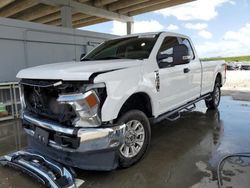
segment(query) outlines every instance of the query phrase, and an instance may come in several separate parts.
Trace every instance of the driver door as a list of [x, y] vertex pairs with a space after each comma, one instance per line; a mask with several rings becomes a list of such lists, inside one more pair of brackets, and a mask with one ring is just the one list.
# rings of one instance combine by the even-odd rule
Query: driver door
[[169, 111], [178, 107], [188, 102], [189, 98], [190, 85], [189, 84], [189, 74], [185, 73], [185, 69], [189, 69], [189, 64], [182, 64], [173, 66], [173, 58], [171, 57], [173, 54], [173, 47], [180, 44], [179, 40], [177, 37], [171, 36], [167, 36], [163, 41], [157, 55], [157, 57], [166, 55], [167, 53], [168, 57], [167, 58], [159, 60], [157, 58], [157, 60], [159, 67], [160, 86], [159, 95], [159, 105], [160, 113], [163, 113]]

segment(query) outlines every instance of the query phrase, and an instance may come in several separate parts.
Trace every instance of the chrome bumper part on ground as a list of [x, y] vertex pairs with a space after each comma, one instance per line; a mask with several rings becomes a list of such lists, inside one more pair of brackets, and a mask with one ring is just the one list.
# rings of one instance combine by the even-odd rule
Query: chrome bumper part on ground
[[69, 188], [75, 188], [77, 187], [75, 183], [74, 177], [74, 173], [71, 168], [70, 170], [68, 167], [63, 166], [60, 164], [39, 154], [35, 153], [31, 151], [16, 151], [18, 152], [11, 153], [11, 154], [0, 157], [0, 163], [4, 166], [8, 166], [13, 167], [19, 169], [24, 172], [38, 180], [41, 183], [48, 187], [55, 188], [62, 188], [60, 187]]

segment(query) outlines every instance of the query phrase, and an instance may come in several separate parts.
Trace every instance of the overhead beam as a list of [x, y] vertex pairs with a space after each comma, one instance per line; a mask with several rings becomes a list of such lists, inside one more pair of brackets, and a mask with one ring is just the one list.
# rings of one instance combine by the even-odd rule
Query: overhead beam
[[87, 22], [95, 21], [101, 18], [95, 17], [88, 17], [90, 18], [86, 18], [75, 21], [73, 21], [73, 25], [78, 25], [82, 23]]
[[128, 15], [131, 16], [137, 15], [140, 14], [147, 12], [153, 11], [161, 9], [170, 7], [189, 2], [193, 1], [195, 0], [173, 0], [163, 3], [158, 4], [144, 8], [129, 12]]
[[153, 1], [149, 1], [142, 3], [134, 5], [118, 10], [118, 13], [123, 14], [127, 14], [129, 12], [140, 9], [152, 6], [158, 4], [170, 1], [172, 0], [155, 0]]
[[49, 22], [46, 22], [45, 24], [58, 26], [61, 25], [61, 18], [55, 20], [53, 20]]
[[54, 6], [43, 5], [39, 5], [36, 9], [33, 10], [33, 9], [27, 13], [26, 12], [22, 15], [15, 18], [18, 19], [27, 21], [31, 21], [42, 17], [59, 11], [59, 8]]
[[73, 25], [74, 28], [78, 28], [87, 26], [96, 24], [106, 22], [111, 20], [109, 20], [104, 18], [100, 18], [98, 19], [93, 21], [85, 22], [78, 24]]
[[83, 3], [90, 1], [88, 0], [78, 0], [78, 2]]
[[110, 4], [114, 2], [117, 2], [119, 0], [95, 0], [94, 3], [95, 6], [98, 7], [104, 6], [108, 4]]
[[1, 0], [0, 3], [0, 8], [2, 8], [10, 4], [16, 0]]
[[[83, 19], [91, 17], [91, 16], [80, 13], [77, 13], [73, 15], [72, 18], [72, 22], [73, 22]], [[53, 25], [58, 25], [56, 26], [61, 25], [61, 18], [57, 18], [57, 19], [49, 21], [50, 22], [46, 22], [46, 24]]]
[[109, 5], [108, 6], [108, 10], [113, 11], [123, 8], [134, 5], [149, 1], [150, 0], [128, 0], [124, 1], [118, 1]]
[[40, 18], [33, 20], [35, 22], [45, 24], [43, 23], [47, 23], [53, 21], [57, 19], [60, 19], [61, 17], [60, 11], [58, 11], [58, 12], [50, 14], [46, 16], [44, 16]]
[[133, 18], [123, 15], [116, 13], [100, 8], [95, 7], [90, 5], [85, 4], [70, 0], [37, 0], [40, 2], [45, 4], [61, 6], [68, 6], [72, 8], [72, 10], [76, 11], [77, 12], [81, 12], [90, 15], [108, 19], [113, 20], [121, 21], [124, 22], [133, 21]]
[[92, 17], [92, 16], [80, 13], [77, 13], [73, 15], [72, 20], [73, 23], [76, 21], [83, 19], [89, 18]]
[[22, 11], [32, 7], [38, 4], [39, 2], [35, 0], [21, 0], [23, 1], [19, 0], [21, 1], [16, 1], [10, 4], [6, 7], [0, 11], [0, 17], [9, 17], [18, 13]]

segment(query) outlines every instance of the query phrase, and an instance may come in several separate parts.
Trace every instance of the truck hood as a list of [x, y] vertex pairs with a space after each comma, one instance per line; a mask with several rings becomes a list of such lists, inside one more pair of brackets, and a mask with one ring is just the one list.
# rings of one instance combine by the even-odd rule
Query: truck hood
[[66, 80], [89, 80], [89, 78], [92, 74], [118, 70], [121, 69], [137, 66], [140, 66], [142, 60], [136, 60], [121, 59], [117, 60], [102, 60], [94, 61], [72, 62], [66, 62], [51, 64], [43, 65], [30, 68], [24, 69], [18, 72], [17, 77], [18, 78], [23, 79], [21, 78], [30, 79], [43, 79]]

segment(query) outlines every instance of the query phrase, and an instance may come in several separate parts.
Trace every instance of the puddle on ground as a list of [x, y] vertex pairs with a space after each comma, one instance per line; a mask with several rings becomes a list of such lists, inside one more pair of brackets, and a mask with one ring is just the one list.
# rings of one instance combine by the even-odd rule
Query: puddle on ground
[[[221, 158], [231, 153], [250, 152], [250, 140], [249, 136], [250, 130], [250, 102], [240, 101], [234, 100], [230, 97], [222, 97], [220, 106], [218, 111], [207, 111], [203, 101], [197, 104], [196, 112], [184, 113], [180, 119], [174, 122], [164, 121], [152, 127], [152, 137], [149, 150], [142, 161], [130, 168], [126, 169], [120, 169], [110, 172], [101, 172], [77, 170], [78, 178], [85, 180], [84, 187], [97, 187], [108, 188], [112, 187], [127, 188], [137, 188], [166, 187], [170, 188], [183, 187], [190, 187], [195, 188], [200, 187], [204, 188], [211, 187], [217, 187], [217, 181], [216, 168]], [[19, 121], [11, 121], [0, 124], [0, 156], [26, 146], [25, 136], [22, 131]], [[37, 187], [38, 185], [31, 180], [31, 178], [6, 168], [0, 167], [0, 187]], [[238, 182], [232, 178], [238, 176], [243, 171], [250, 176], [247, 169], [241, 169], [238, 167], [239, 172], [234, 172], [236, 176], [227, 177], [231, 173], [226, 171], [227, 175], [226, 179], [230, 178], [231, 182]], [[225, 170], [230, 170], [227, 166], [225, 163]]]
[[222, 187], [226, 187], [224, 188], [230, 187], [249, 188], [250, 184], [250, 177], [249, 179], [250, 173], [250, 155], [247, 156], [249, 157], [231, 157], [225, 160], [221, 166], [220, 174], [220, 178], [222, 183]]

